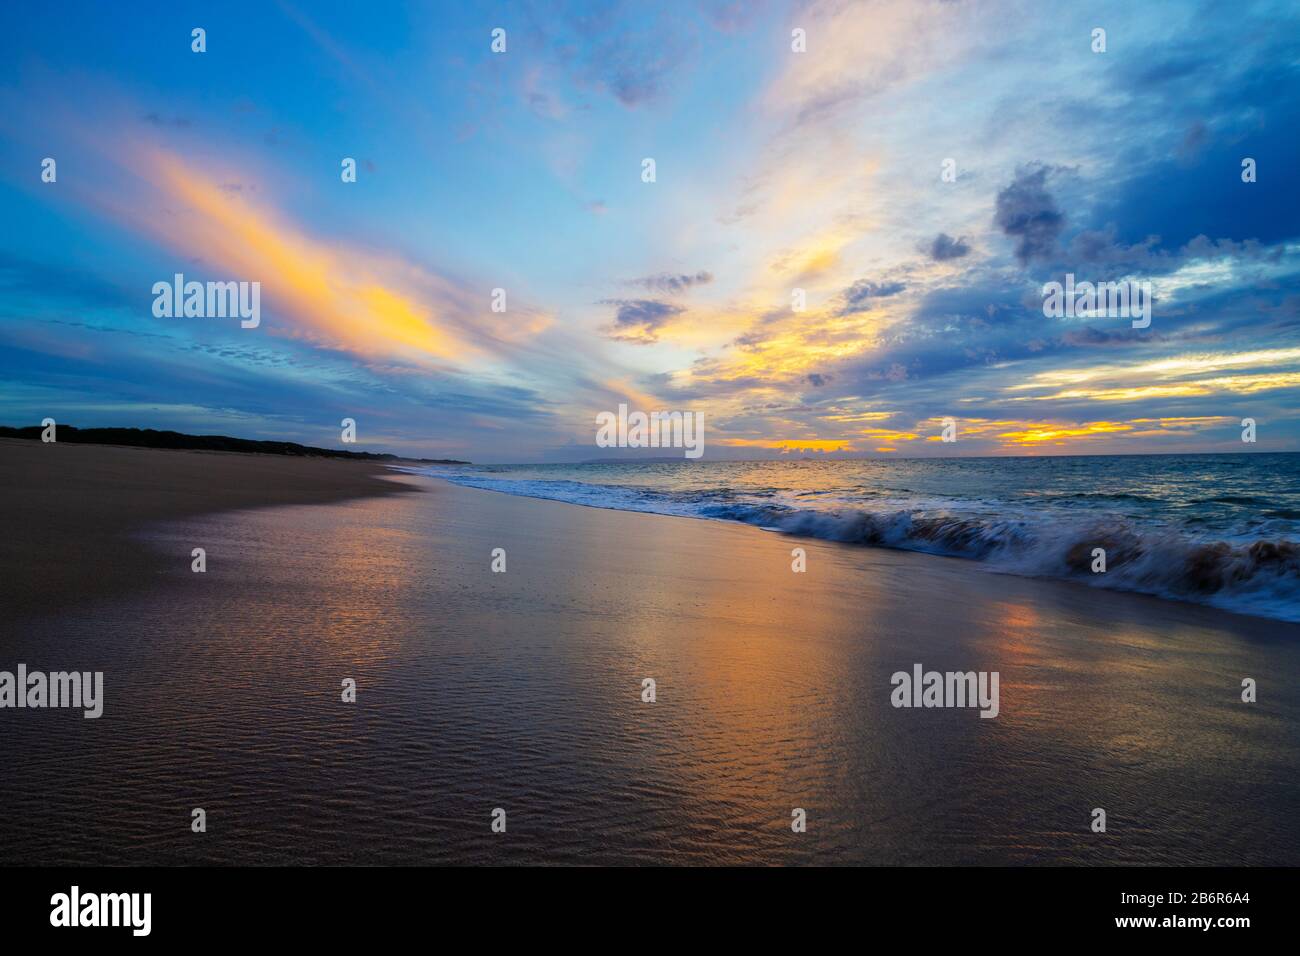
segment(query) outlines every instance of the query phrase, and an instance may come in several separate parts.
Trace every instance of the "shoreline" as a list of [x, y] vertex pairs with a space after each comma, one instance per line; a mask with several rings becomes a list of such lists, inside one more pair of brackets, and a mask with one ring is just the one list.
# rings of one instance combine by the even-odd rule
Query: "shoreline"
[[[1085, 594], [1105, 593], [1135, 597], [1240, 621], [1295, 626], [1294, 621], [1135, 588], [1095, 588], [1069, 577], [1006, 570], [966, 556], [884, 545], [869, 545], [772, 528], [730, 518], [625, 509], [461, 484], [422, 470], [427, 464], [415, 460], [365, 461], [212, 450], [147, 448], [127, 445], [64, 444], [0, 437], [0, 478], [11, 491], [0, 512], [9, 533], [0, 543], [0, 560], [13, 571], [0, 586], [0, 627], [77, 601], [114, 596], [166, 573], [165, 559], [139, 544], [139, 535], [155, 525], [242, 510], [335, 503], [361, 498], [420, 493], [425, 490], [400, 481], [406, 475], [460, 490], [609, 513], [693, 521], [718, 527], [741, 528], [795, 542], [794, 546], [823, 545], [855, 551], [884, 552], [957, 562], [977, 573], [1070, 588]], [[84, 487], [69, 491], [54, 510], [33, 510], [31, 505], [69, 469], [88, 466], [105, 468], [105, 480], [92, 492], [107, 500], [93, 503], [85, 494], [95, 482], [82, 475], [72, 480]], [[91, 554], [107, 556], [107, 561], [93, 561], [95, 576], [85, 578], [79, 570]]]
[[[104, 672], [104, 715], [88, 722], [78, 712], [4, 711], [11, 746], [0, 752], [0, 856], [6, 863], [269, 864], [582, 863], [972, 865], [1295, 864], [1300, 858], [1300, 708], [1289, 690], [1300, 678], [1297, 626], [1126, 593], [988, 573], [961, 559], [775, 536], [752, 526], [592, 508], [468, 489], [424, 475], [362, 476], [319, 461], [318, 504], [301, 504], [304, 487], [283, 489], [292, 506], [197, 513], [149, 525], [130, 544], [152, 552], [151, 575], [96, 600], [56, 606], [7, 630], [6, 661], [40, 669]], [[891, 674], [924, 671], [999, 673], [997, 717], [969, 708], [891, 706]], [[261, 463], [239, 457], [216, 477], [242, 474], [248, 491]], [[210, 550], [207, 574], [191, 574], [188, 548], [197, 541]], [[205, 807], [212, 829], [197, 840], [188, 829], [190, 807]], [[491, 808], [509, 808], [509, 839], [489, 832]], [[1240, 701], [1242, 677], [1259, 679], [1259, 703]], [[808, 809], [808, 832], [790, 833], [791, 807]], [[1089, 830], [1093, 807], [1111, 815], [1108, 835]], [[356, 680], [356, 702], [340, 701], [342, 678]], [[807, 550], [806, 572], [791, 569], [794, 546]], [[645, 677], [657, 681], [657, 701], [641, 699]], [[496, 548], [509, 558], [504, 574], [491, 569]], [[358, 489], [427, 492], [352, 495]]]
[[[1260, 622], [1300, 624], [1300, 617], [1249, 608], [1249, 602], [1257, 600], [1258, 596], [1240, 597], [1217, 590], [1198, 595], [1195, 591], [1177, 592], [1148, 583], [1103, 584], [1079, 574], [1078, 568], [1062, 567], [1055, 570], [1035, 570], [1013, 561], [999, 564], [983, 555], [874, 541], [857, 541], [827, 533], [815, 533], [799, 528], [772, 527], [745, 519], [704, 514], [678, 514], [635, 507], [618, 507], [601, 503], [497, 488], [487, 485], [460, 483], [417, 467], [394, 467], [396, 472], [425, 477], [461, 488], [596, 510], [684, 519], [749, 528], [798, 541], [814, 541], [848, 548], [893, 551], [936, 558], [955, 559], [988, 574], [1007, 575], [1013, 578], [1063, 584], [1091, 592], [1132, 594]], [[1211, 555], [1223, 542], [1199, 542], [1187, 540], [1184, 544]], [[831, 514], [814, 516], [806, 512], [799, 518], [839, 520], [839, 516]], [[1256, 550], [1250, 545], [1237, 544], [1238, 555], [1252, 555]], [[1262, 548], [1262, 553], [1297, 546], [1289, 541], [1282, 541], [1279, 549]], [[1106, 544], [1106, 532], [1095, 538], [1095, 544]], [[1122, 576], [1127, 568], [1121, 564], [1111, 570]], [[612, 486], [593, 484], [590, 488], [608, 490]], [[1187, 554], [1188, 563], [1198, 563], [1193, 554]], [[1076, 561], [1088, 563], [1075, 554]], [[1072, 554], [1083, 545], [1077, 545]]]

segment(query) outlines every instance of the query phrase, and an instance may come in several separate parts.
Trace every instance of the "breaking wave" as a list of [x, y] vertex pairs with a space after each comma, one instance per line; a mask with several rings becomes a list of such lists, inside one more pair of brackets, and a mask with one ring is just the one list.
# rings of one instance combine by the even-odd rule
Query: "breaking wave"
[[[864, 508], [860, 502], [802, 507], [809, 495], [786, 496], [773, 492], [736, 492], [723, 486], [700, 491], [676, 491], [565, 480], [528, 480], [438, 471], [431, 474], [465, 486], [594, 507], [739, 522], [782, 533], [850, 544], [923, 552], [970, 559], [999, 572], [1072, 579], [1090, 586], [1139, 592], [1172, 599], [1202, 603], [1245, 614], [1300, 622], [1300, 542], [1284, 537], [1249, 537], [1201, 538], [1167, 527], [1147, 527], [1115, 516], [1069, 517], [1047, 513], [1022, 513], [1009, 518], [987, 513], [941, 513], [948, 504], [971, 510], [971, 504], [921, 499], [905, 507], [889, 507], [889, 497]], [[1105, 550], [1106, 574], [1093, 573], [1094, 550]]]

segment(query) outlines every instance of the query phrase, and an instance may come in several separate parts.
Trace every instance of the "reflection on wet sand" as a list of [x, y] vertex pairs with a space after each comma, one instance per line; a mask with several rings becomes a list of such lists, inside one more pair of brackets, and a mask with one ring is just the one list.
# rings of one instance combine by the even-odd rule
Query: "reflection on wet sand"
[[[1296, 627], [1066, 584], [995, 575], [951, 559], [810, 542], [733, 525], [607, 511], [498, 495], [407, 477], [423, 494], [211, 516], [153, 530], [152, 547], [185, 554], [196, 540], [208, 547], [208, 574], [192, 575], [185, 564], [149, 591], [36, 622], [14, 641], [33, 663], [71, 642], [107, 672], [105, 732], [90, 736], [69, 722], [15, 723], [0, 799], [50, 862], [434, 862], [1297, 863], [1297, 823], [1297, 708], [1275, 688], [1294, 685], [1300, 666]], [[1000, 672], [1001, 714], [989, 721], [970, 709], [894, 709], [889, 675], [920, 663], [927, 669]], [[205, 806], [211, 826], [201, 847], [187, 838], [192, 806]], [[8, 861], [23, 862], [26, 845], [0, 822]], [[1260, 704], [1239, 703], [1241, 677], [1261, 678]], [[489, 811], [508, 808], [508, 835], [490, 834]], [[1091, 809], [1107, 809], [1109, 833], [1089, 831]], [[807, 572], [791, 571], [792, 546], [807, 548]], [[790, 831], [793, 808], [808, 810], [807, 833]], [[508, 572], [490, 572], [492, 549], [506, 549]], [[356, 704], [340, 700], [342, 679], [357, 680]], [[656, 680], [657, 701], [641, 701], [643, 678]]]

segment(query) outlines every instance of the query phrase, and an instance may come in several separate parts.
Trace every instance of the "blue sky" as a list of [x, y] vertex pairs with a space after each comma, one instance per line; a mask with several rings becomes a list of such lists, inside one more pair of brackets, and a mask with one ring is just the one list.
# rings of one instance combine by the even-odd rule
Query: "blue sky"
[[[706, 457], [1241, 451], [1241, 418], [1258, 421], [1258, 451], [1300, 449], [1296, 394], [1300, 384], [1300, 135], [1300, 13], [1289, 3], [739, 3], [706, 0], [670, 4], [175, 3], [146, 12], [99, 3], [44, 5], [0, 14], [0, 352], [0, 423], [144, 426], [338, 445], [340, 419], [355, 418], [362, 447], [481, 461], [579, 460], [594, 457], [595, 415], [618, 406], [699, 411], [706, 417]], [[263, 323], [253, 330], [223, 318], [155, 318], [151, 287], [180, 271], [189, 279], [261, 281]], [[1041, 287], [1071, 272], [1080, 280], [1150, 282], [1155, 298], [1150, 328], [1134, 329], [1127, 317], [1045, 318]], [[947, 417], [959, 424], [956, 446], [937, 441]], [[340, 180], [343, 158], [357, 160], [357, 182]], [[206, 30], [206, 53], [191, 51], [192, 28]], [[41, 181], [43, 158], [57, 160], [57, 181]], [[1245, 157], [1257, 161], [1257, 182], [1241, 181]], [[490, 311], [495, 288], [506, 289], [507, 311]], [[505, 53], [490, 50], [493, 29], [506, 30]], [[1106, 30], [1106, 52], [1093, 52], [1093, 29]], [[805, 31], [806, 53], [791, 50], [793, 30]], [[644, 158], [655, 160], [655, 182], [642, 181]]]

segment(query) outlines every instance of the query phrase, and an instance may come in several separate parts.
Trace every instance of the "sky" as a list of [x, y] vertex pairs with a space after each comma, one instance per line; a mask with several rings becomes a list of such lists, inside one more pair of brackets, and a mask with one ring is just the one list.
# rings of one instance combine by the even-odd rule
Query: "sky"
[[[357, 449], [488, 462], [573, 462], [598, 457], [596, 415], [619, 407], [702, 414], [706, 459], [1300, 451], [1300, 8], [1292, 2], [987, 2], [932, 0], [870, 2], [388, 3], [225, 0], [221, 3], [5, 5], [0, 22], [0, 424], [152, 427], [340, 447], [342, 418], [356, 421]], [[260, 282], [262, 320], [155, 315], [153, 285], [181, 273], [186, 280]], [[1151, 325], [1137, 329], [1129, 316], [1045, 316], [1042, 287], [1070, 274], [1079, 282], [1150, 283]], [[1242, 443], [1244, 418], [1256, 422], [1256, 444]], [[956, 443], [940, 441], [945, 418], [955, 423]]]

